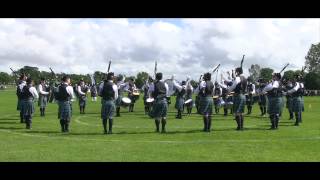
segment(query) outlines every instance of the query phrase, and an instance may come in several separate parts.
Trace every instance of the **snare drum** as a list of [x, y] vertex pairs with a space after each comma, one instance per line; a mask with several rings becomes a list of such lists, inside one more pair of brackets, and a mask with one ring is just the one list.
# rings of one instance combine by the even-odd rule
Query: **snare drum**
[[122, 107], [126, 107], [130, 105], [131, 103], [131, 99], [127, 98], [128, 97], [123, 97], [121, 100], [121, 105]]

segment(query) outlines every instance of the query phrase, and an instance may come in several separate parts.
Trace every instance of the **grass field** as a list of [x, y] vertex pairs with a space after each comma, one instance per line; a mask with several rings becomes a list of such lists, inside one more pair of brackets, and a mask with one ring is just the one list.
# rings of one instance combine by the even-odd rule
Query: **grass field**
[[320, 161], [320, 124], [319, 120], [320, 102], [320, 97], [305, 97], [305, 111], [303, 115], [303, 123], [298, 127], [293, 126], [294, 122], [288, 119], [288, 114], [286, 109], [279, 125], [279, 130], [274, 131], [268, 130], [270, 126], [269, 119], [260, 117], [260, 111], [255, 103], [252, 116], [245, 118], [245, 131], [235, 131], [235, 122], [231, 116], [226, 117], [219, 115], [214, 115], [212, 125], [213, 131], [209, 133], [202, 132], [202, 117], [196, 113], [189, 116], [184, 116], [182, 120], [175, 119], [174, 103], [170, 105], [166, 134], [159, 134], [154, 132], [154, 121], [148, 118], [144, 113], [142, 98], [137, 101], [134, 113], [129, 113], [123, 108], [121, 117], [114, 119], [113, 135], [104, 135], [100, 117], [100, 100], [94, 103], [89, 100], [85, 115], [80, 115], [77, 101], [73, 105], [74, 110], [69, 134], [60, 134], [60, 126], [57, 117], [57, 104], [49, 104], [45, 118], [39, 116], [38, 106], [33, 121], [33, 130], [26, 130], [24, 124], [21, 124], [16, 109], [16, 98], [14, 90], [0, 91], [0, 161], [53, 161], [57, 162], [70, 161], [80, 162], [85, 161], [148, 161], [159, 161], [163, 162], [174, 161], [234, 161], [238, 162], [251, 161]]

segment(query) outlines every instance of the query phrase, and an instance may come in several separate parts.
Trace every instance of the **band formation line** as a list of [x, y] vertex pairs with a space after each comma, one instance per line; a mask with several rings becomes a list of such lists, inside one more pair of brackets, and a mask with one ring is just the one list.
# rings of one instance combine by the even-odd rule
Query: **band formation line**
[[[244, 110], [247, 105], [247, 114], [251, 114], [254, 103], [258, 102], [262, 116], [269, 115], [271, 125], [270, 129], [274, 130], [278, 129], [279, 120], [282, 114], [285, 101], [283, 97], [286, 97], [286, 106], [289, 112], [291, 121], [295, 117], [294, 125], [297, 126], [302, 122], [302, 113], [304, 110], [303, 96], [304, 92], [304, 85], [302, 81], [302, 74], [297, 75], [293, 78], [284, 80], [281, 75], [286, 66], [278, 73], [274, 73], [271, 81], [260, 78], [256, 83], [250, 78], [246, 78], [243, 74], [242, 64], [244, 60], [243, 56], [240, 67], [235, 68], [226, 78], [221, 75], [221, 82], [217, 81], [213, 82], [211, 76], [219, 69], [220, 64], [211, 72], [207, 72], [200, 76], [198, 87], [194, 88], [190, 83], [191, 79], [187, 77], [186, 81], [178, 82], [173, 74], [170, 79], [164, 80], [162, 72], [157, 72], [157, 62], [155, 66], [154, 78], [150, 76], [141, 89], [144, 93], [143, 98], [145, 110], [145, 114], [149, 116], [155, 120], [156, 132], [166, 133], [167, 115], [168, 107], [171, 102], [171, 96], [176, 95], [175, 107], [177, 111], [176, 119], [182, 119], [182, 114], [186, 108], [188, 115], [191, 115], [192, 109], [195, 105], [198, 114], [201, 114], [203, 119], [203, 132], [210, 132], [211, 128], [213, 111], [219, 114], [219, 109], [223, 107], [224, 116], [228, 116], [228, 111], [233, 114], [237, 125], [236, 130], [244, 130]], [[114, 116], [119, 117], [121, 107], [129, 108], [129, 112], [133, 112], [135, 102], [139, 99], [140, 91], [136, 86], [133, 77], [125, 83], [125, 76], [121, 75], [117, 76], [110, 70], [111, 60], [107, 72], [105, 79], [97, 85], [94, 80], [90, 85], [86, 85], [82, 79], [77, 86], [71, 87], [71, 80], [69, 76], [63, 76], [60, 84], [53, 88], [49, 86], [44, 78], [41, 78], [39, 85], [35, 88], [33, 79], [22, 73], [17, 86], [16, 92], [18, 99], [17, 110], [20, 111], [20, 117], [21, 123], [26, 123], [26, 129], [32, 129], [32, 118], [35, 112], [35, 107], [34, 103], [37, 99], [40, 110], [40, 115], [44, 118], [47, 105], [50, 101], [58, 104], [58, 118], [60, 122], [62, 132], [69, 132], [69, 128], [72, 116], [72, 103], [77, 96], [79, 102], [80, 114], [85, 114], [88, 93], [91, 93], [92, 101], [97, 101], [97, 96], [101, 96], [101, 116], [103, 129], [105, 134], [112, 134], [112, 129]], [[193, 94], [197, 94], [195, 100], [193, 100]]]

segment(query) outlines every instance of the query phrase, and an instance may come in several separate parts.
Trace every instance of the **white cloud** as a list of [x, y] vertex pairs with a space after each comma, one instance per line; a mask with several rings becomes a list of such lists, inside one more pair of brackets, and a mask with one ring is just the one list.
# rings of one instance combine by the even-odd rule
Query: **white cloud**
[[96, 70], [106, 71], [107, 63], [110, 58], [113, 62], [111, 70], [117, 73], [125, 73], [129, 75], [134, 75], [140, 71], [146, 71], [153, 75], [154, 61], [158, 60], [158, 70], [163, 72], [167, 78], [174, 73], [181, 79], [190, 74], [194, 79], [198, 79], [199, 74], [210, 69], [219, 63], [224, 71], [229, 70], [239, 65], [242, 55], [246, 53], [245, 69], [255, 62], [263, 67], [270, 67], [280, 70], [282, 65], [290, 61], [293, 67], [301, 67], [304, 63], [304, 58], [311, 44], [320, 42], [320, 19], [182, 19], [180, 25], [159, 19], [147, 24], [144, 20], [131, 22], [127, 19], [0, 19], [0, 71], [10, 72], [8, 66], [19, 68], [25, 65], [34, 66], [39, 66], [41, 70], [46, 70], [51, 67], [58, 72], [75, 73], [91, 73]]

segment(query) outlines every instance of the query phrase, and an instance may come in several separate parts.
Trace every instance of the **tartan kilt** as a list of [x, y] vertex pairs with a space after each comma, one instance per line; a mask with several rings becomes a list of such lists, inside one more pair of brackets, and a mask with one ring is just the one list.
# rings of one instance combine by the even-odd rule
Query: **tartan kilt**
[[23, 100], [21, 100], [21, 110], [24, 116], [32, 116], [35, 111], [34, 103], [33, 100], [27, 99]]
[[280, 114], [280, 113], [282, 109], [282, 97], [274, 97], [268, 96], [268, 106], [267, 110], [268, 114]]
[[286, 108], [290, 111], [292, 111], [292, 108], [293, 104], [292, 106], [293, 100], [293, 99], [294, 98], [290, 97], [285, 98], [287, 99], [286, 104]]
[[82, 106], [80, 107], [85, 106], [86, 106], [87, 97], [85, 96], [79, 96], [79, 106]]
[[267, 102], [267, 98], [266, 95], [259, 95], [259, 101], [258, 102], [260, 106], [266, 106]]
[[115, 101], [115, 105], [116, 107], [120, 107], [121, 105], [123, 96], [121, 95], [119, 95], [117, 99]]
[[177, 110], [181, 110], [182, 111], [184, 107], [184, 98], [182, 97], [177, 97], [176, 100], [175, 107]]
[[156, 118], [160, 118], [165, 117], [167, 116], [168, 104], [166, 98], [162, 98], [164, 99], [156, 99], [151, 111], [150, 111], [149, 115], [151, 116], [149, 117]]
[[303, 101], [301, 97], [299, 96], [297, 97], [293, 97], [292, 100], [292, 111], [295, 112], [302, 112], [304, 110], [303, 105]]
[[237, 94], [239, 95], [234, 95], [233, 100], [233, 105], [234, 113], [244, 113], [245, 103], [246, 102], [245, 95], [241, 94]]
[[72, 116], [72, 105], [70, 101], [59, 101], [58, 104], [59, 108], [58, 113], [58, 119], [63, 119], [69, 121], [70, 121], [70, 120]]
[[208, 97], [201, 97], [199, 103], [199, 110], [200, 114], [205, 115], [207, 114], [210, 115], [212, 114], [213, 107], [214, 101], [213, 103], [213, 98], [210, 96], [206, 96]]
[[48, 100], [48, 96], [46, 96], [40, 95], [39, 97], [38, 106], [41, 108], [45, 108], [47, 106]]
[[102, 100], [101, 114], [101, 118], [104, 119], [112, 119], [113, 117], [113, 116], [115, 109], [115, 105], [114, 100]]
[[21, 105], [22, 107], [22, 100], [18, 98], [17, 105], [17, 111], [21, 111], [22, 109]]
[[252, 95], [247, 95], [245, 96], [246, 100], [246, 105], [248, 106], [252, 106], [253, 104], [253, 99]]

